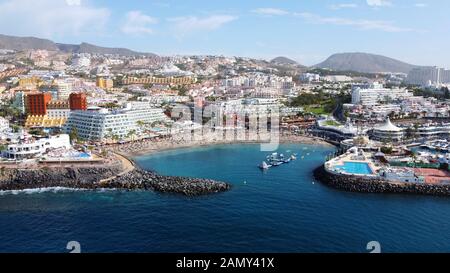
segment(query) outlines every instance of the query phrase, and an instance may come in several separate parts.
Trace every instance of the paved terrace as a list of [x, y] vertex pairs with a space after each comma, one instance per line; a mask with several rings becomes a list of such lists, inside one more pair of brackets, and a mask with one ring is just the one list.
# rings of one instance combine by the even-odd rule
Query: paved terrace
[[105, 157], [100, 157], [95, 154], [92, 160], [86, 159], [62, 160], [48, 160], [40, 161], [37, 159], [33, 159], [22, 161], [0, 161], [0, 168], [19, 169], [29, 169], [52, 168], [80, 168], [87, 167], [85, 168], [100, 167], [106, 167], [110, 165], [117, 165], [119, 157], [115, 154], [111, 154]]
[[428, 184], [434, 185], [445, 184], [450, 184], [450, 173], [449, 171], [433, 169], [418, 168], [412, 169], [414, 168], [405, 168], [411, 171], [414, 171], [416, 175], [425, 177], [425, 183]]
[[373, 175], [364, 175], [367, 176], [372, 176], [378, 173], [382, 166], [377, 164], [376, 162], [370, 153], [361, 152], [360, 154], [348, 153], [342, 155], [329, 161], [326, 163], [326, 167], [329, 171], [333, 171], [334, 167], [336, 166], [340, 166], [344, 165], [345, 162], [364, 163], [368, 164], [373, 173]]

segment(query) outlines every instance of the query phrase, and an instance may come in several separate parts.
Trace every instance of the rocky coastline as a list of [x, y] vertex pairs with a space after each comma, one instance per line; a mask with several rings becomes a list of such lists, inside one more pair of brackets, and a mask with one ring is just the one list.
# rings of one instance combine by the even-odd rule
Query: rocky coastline
[[410, 194], [423, 195], [446, 196], [450, 196], [450, 185], [412, 184], [414, 183], [394, 183], [379, 179], [369, 179], [358, 176], [333, 174], [326, 171], [324, 165], [323, 165], [314, 170], [314, 175], [315, 179], [326, 185], [337, 189], [351, 192], [370, 193], [395, 193]]
[[142, 190], [152, 190], [158, 192], [179, 194], [187, 196], [197, 196], [228, 191], [231, 187], [229, 184], [207, 179], [201, 179], [165, 176], [159, 175], [153, 172], [143, 170], [137, 167], [130, 171], [122, 175], [116, 175], [122, 171], [121, 166], [111, 166], [87, 168], [86, 167], [48, 168], [45, 167], [37, 169], [0, 169], [0, 191], [6, 191], [57, 187], [92, 190], [103, 189]]

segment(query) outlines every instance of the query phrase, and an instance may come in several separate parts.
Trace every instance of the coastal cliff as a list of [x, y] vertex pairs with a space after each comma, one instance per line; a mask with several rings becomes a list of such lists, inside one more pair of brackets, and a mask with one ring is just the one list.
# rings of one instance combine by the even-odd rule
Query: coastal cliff
[[0, 191], [58, 187], [85, 189], [92, 190], [106, 188], [111, 189], [140, 190], [153, 190], [159, 192], [181, 194], [187, 196], [196, 196], [221, 192], [229, 190], [231, 186], [227, 183], [206, 179], [201, 179], [177, 177], [164, 176], [137, 168], [122, 175], [116, 175], [123, 170], [122, 166], [120, 164], [112, 166], [96, 167], [45, 167], [36, 169], [0, 168]]
[[371, 193], [400, 193], [426, 195], [445, 196], [450, 196], [450, 185], [434, 185], [428, 184], [406, 183], [394, 183], [379, 179], [374, 179], [364, 178], [360, 176], [344, 175], [333, 174], [326, 171], [323, 165], [313, 171], [315, 179], [331, 187], [338, 189], [352, 192]]

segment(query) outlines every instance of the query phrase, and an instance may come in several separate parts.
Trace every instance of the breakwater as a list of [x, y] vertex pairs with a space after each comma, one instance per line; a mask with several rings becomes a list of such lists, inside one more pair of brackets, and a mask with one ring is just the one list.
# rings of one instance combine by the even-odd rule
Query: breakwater
[[188, 196], [196, 196], [221, 192], [229, 190], [231, 186], [227, 183], [206, 179], [201, 179], [164, 176], [137, 168], [123, 175], [117, 176], [123, 170], [122, 166], [120, 164], [111, 166], [87, 168], [89, 167], [66, 167], [68, 168], [59, 167], [32, 169], [0, 169], [0, 191], [59, 187], [94, 190], [99, 189], [152, 190], [159, 192], [180, 194]]
[[436, 185], [412, 183], [393, 183], [382, 179], [366, 178], [359, 176], [334, 174], [326, 171], [323, 165], [314, 170], [314, 178], [324, 184], [337, 189], [353, 192], [370, 193], [397, 193], [412, 194], [425, 195], [446, 196], [450, 196], [450, 185]]

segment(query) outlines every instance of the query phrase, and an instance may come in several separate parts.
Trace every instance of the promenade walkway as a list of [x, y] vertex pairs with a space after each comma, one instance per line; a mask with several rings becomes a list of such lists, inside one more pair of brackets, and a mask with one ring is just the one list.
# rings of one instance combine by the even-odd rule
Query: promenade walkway
[[132, 161], [125, 157], [117, 153], [114, 153], [114, 154], [122, 163], [123, 168], [124, 166], [124, 170], [120, 173], [114, 176], [104, 179], [100, 180], [99, 183], [106, 183], [111, 181], [132, 171], [136, 168], [135, 167]]

